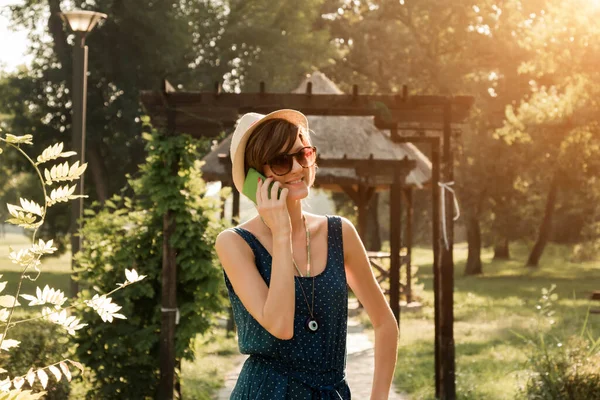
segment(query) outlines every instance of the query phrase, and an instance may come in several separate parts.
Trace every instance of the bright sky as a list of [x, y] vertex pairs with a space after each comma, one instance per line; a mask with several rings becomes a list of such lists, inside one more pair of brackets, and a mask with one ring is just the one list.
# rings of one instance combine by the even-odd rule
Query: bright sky
[[9, 28], [9, 21], [8, 16], [9, 12], [8, 7], [10, 5], [21, 3], [21, 0], [0, 0], [0, 69], [7, 71], [14, 71], [18, 66], [29, 62], [30, 57], [25, 56], [28, 42], [26, 31], [14, 31]]

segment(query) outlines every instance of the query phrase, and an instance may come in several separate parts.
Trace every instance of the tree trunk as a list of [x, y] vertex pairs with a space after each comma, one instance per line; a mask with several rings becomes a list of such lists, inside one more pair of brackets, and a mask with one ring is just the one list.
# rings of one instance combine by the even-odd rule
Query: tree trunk
[[467, 230], [468, 252], [468, 257], [464, 273], [465, 276], [482, 274], [481, 251], [481, 238], [480, 223], [477, 216], [470, 216], [467, 221]]
[[551, 182], [546, 204], [544, 216], [539, 229], [537, 240], [529, 256], [526, 266], [529, 267], [538, 267], [541, 256], [550, 236], [552, 227], [552, 220], [554, 212], [558, 188], [558, 172], [555, 172]]
[[48, 21], [48, 29], [53, 39], [53, 47], [56, 55], [61, 64], [66, 81], [66, 85], [70, 90], [71, 86], [71, 59], [70, 55], [72, 50], [67, 41], [67, 34], [64, 28], [62, 20], [60, 16], [61, 9], [60, 0], [49, 0], [48, 2], [50, 14]]
[[378, 209], [379, 195], [378, 193], [374, 193], [369, 206], [368, 211], [368, 235], [368, 243], [364, 245], [366, 245], [368, 250], [373, 251], [377, 251], [381, 250], [381, 242], [380, 229], [378, 217]]
[[493, 259], [496, 260], [509, 260], [510, 258], [509, 245], [509, 240], [505, 238], [501, 240], [500, 240], [495, 244], [494, 251], [494, 255]]
[[96, 146], [90, 146], [86, 150], [86, 154], [88, 159], [88, 163], [94, 184], [97, 198], [102, 204], [107, 200], [109, 194], [108, 191], [108, 178], [103, 160]]

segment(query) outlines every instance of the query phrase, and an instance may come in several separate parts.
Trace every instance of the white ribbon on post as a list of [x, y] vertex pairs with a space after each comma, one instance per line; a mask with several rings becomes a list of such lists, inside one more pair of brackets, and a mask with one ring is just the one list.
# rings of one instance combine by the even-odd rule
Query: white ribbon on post
[[167, 308], [161, 307], [161, 312], [174, 312], [176, 313], [175, 318], [175, 324], [177, 325], [179, 324], [180, 316], [180, 312], [178, 308]]
[[452, 219], [455, 221], [459, 218], [460, 214], [459, 204], [456, 198], [455, 192], [450, 186], [454, 185], [454, 181], [449, 182], [438, 182], [438, 185], [442, 188], [441, 195], [442, 220], [443, 234], [446, 250], [449, 250], [449, 246], [447, 234], [446, 217], [445, 198], [445, 194], [446, 190], [452, 192], [454, 201], [456, 216]]

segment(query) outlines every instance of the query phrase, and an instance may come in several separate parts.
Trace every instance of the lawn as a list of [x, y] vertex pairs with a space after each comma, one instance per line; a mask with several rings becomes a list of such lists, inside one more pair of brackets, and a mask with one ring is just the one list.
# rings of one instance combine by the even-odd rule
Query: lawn
[[[455, 326], [457, 395], [459, 399], [514, 399], [522, 380], [528, 348], [512, 331], [525, 333], [536, 327], [536, 306], [542, 290], [556, 284], [559, 297], [556, 307], [555, 324], [552, 332], [562, 337], [579, 331], [591, 302], [588, 298], [591, 291], [600, 289], [600, 262], [576, 264], [569, 261], [570, 248], [566, 246], [550, 245], [546, 250], [539, 269], [530, 269], [523, 267], [528, 248], [521, 244], [511, 245], [512, 261], [493, 261], [490, 248], [483, 251], [484, 275], [476, 277], [463, 277], [463, 271], [467, 253], [465, 244], [458, 244], [455, 249]], [[395, 377], [395, 386], [413, 399], [434, 399], [433, 307], [431, 251], [417, 247], [413, 252], [414, 264], [419, 266], [418, 279], [424, 287], [421, 295], [424, 308], [416, 313], [402, 313], [401, 318], [401, 334], [398, 361]], [[185, 398], [209, 399], [223, 383], [223, 376], [231, 367], [238, 352], [235, 340], [225, 336], [223, 331], [219, 329], [205, 336], [198, 336], [195, 346], [197, 357], [195, 362], [184, 362], [182, 368], [182, 387]], [[65, 291], [69, 289], [70, 253], [57, 258], [46, 258], [42, 265], [43, 272], [38, 282], [24, 282], [24, 292], [31, 293], [37, 285], [42, 286], [46, 284]], [[16, 249], [27, 245], [27, 237], [10, 234], [0, 240], [0, 271], [11, 283], [4, 293], [14, 293], [14, 283], [19, 273], [18, 268], [7, 259], [9, 245]], [[591, 315], [589, 323], [597, 338], [600, 334], [600, 315]], [[540, 329], [548, 330], [545, 324]]]
[[[462, 399], [514, 399], [519, 385], [522, 384], [528, 348], [513, 332], [526, 333], [534, 329], [548, 330], [548, 325], [537, 325], [536, 306], [541, 295], [541, 290], [555, 284], [559, 299], [556, 305], [555, 325], [551, 333], [559, 337], [579, 333], [591, 302], [589, 296], [591, 291], [600, 289], [600, 263], [596, 262], [577, 264], [569, 261], [570, 248], [566, 246], [550, 245], [546, 250], [539, 269], [530, 269], [523, 267], [529, 249], [524, 245], [511, 245], [512, 261], [493, 261], [491, 248], [483, 251], [484, 275], [475, 277], [464, 277], [463, 273], [467, 252], [465, 244], [458, 244], [455, 249], [455, 289], [454, 300], [457, 398]], [[423, 299], [424, 307], [419, 313], [402, 313], [399, 353], [395, 379], [395, 386], [413, 399], [434, 399], [434, 338], [431, 252], [417, 248], [413, 257], [419, 267], [418, 278], [424, 285]], [[600, 315], [591, 315], [589, 322], [596, 338], [600, 336]]]

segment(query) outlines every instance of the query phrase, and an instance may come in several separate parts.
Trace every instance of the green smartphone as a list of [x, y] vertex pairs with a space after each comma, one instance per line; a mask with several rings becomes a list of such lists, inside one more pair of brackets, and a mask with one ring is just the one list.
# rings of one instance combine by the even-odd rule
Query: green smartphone
[[[246, 176], [243, 187], [242, 193], [246, 196], [256, 204], [256, 194], [258, 183], [258, 179], [262, 177], [263, 183], [267, 178], [259, 172], [253, 168], [250, 168]], [[271, 189], [274, 183], [275, 182], [271, 182], [269, 189], [269, 197], [270, 195]], [[278, 199], [281, 192], [282, 188], [279, 188], [278, 193]]]

